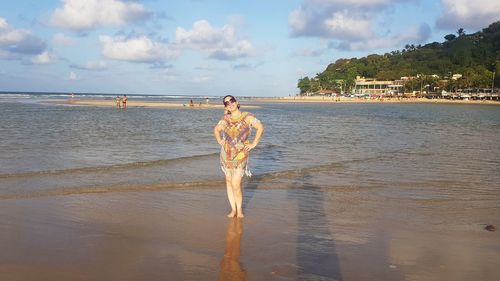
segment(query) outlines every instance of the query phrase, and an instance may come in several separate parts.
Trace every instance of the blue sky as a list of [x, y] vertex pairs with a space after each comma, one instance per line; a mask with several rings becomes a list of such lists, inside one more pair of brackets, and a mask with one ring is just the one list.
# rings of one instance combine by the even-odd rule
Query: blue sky
[[306, 76], [313, 77], [324, 70], [328, 64], [340, 58], [362, 57], [373, 53], [382, 54], [388, 51], [401, 49], [407, 44], [424, 44], [436, 41], [442, 42], [444, 35], [455, 32], [460, 26], [468, 33], [473, 33], [500, 19], [500, 2], [488, 0], [437, 0], [355, 0], [351, 1], [329, 0], [221, 0], [217, 1], [199, 0], [170, 1], [150, 0], [135, 1], [131, 0], [0, 0], [0, 91], [35, 91], [186, 95], [289, 96], [297, 93], [297, 79]]

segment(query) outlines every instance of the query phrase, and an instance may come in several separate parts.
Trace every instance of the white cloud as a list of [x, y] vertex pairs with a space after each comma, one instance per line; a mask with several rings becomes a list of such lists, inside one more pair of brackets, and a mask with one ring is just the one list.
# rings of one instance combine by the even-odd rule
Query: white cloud
[[221, 60], [233, 60], [249, 56], [253, 52], [253, 48], [250, 42], [244, 40], [242, 41], [236, 42], [232, 45], [229, 45], [226, 47], [219, 48], [213, 51], [208, 57]]
[[221, 28], [212, 27], [208, 21], [201, 20], [194, 23], [191, 30], [187, 30], [183, 28], [179, 27], [176, 30], [175, 44], [177, 48], [184, 49], [190, 49], [208, 51], [209, 53], [209, 57], [221, 60], [232, 60], [252, 55], [254, 49], [252, 45], [249, 41], [242, 39], [238, 39], [236, 36], [234, 27], [230, 25], [225, 25]]
[[430, 26], [424, 24], [419, 27], [410, 28], [400, 33], [387, 37], [375, 37], [360, 41], [342, 41], [336, 45], [330, 46], [339, 49], [353, 51], [360, 51], [376, 49], [381, 49], [397, 47], [408, 44], [416, 44], [423, 43], [429, 38], [430, 34]]
[[118, 36], [114, 37], [106, 36], [100, 36], [100, 41], [103, 47], [102, 53], [105, 58], [126, 61], [151, 63], [161, 67], [166, 60], [178, 57], [183, 50], [193, 50], [207, 52], [209, 57], [220, 60], [233, 60], [249, 56], [253, 53], [254, 48], [248, 40], [241, 39], [237, 37], [234, 27], [230, 25], [225, 25], [220, 28], [212, 27], [209, 22], [202, 20], [194, 23], [191, 31], [180, 27], [177, 28], [174, 42], [169, 44], [159, 40], [155, 40], [145, 35], [135, 36]]
[[103, 52], [104, 57], [111, 59], [135, 62], [156, 63], [160, 61], [164, 61], [178, 56], [178, 51], [173, 50], [166, 44], [154, 41], [146, 36], [142, 36], [131, 38], [120, 36], [116, 37], [104, 36], [100, 36], [99, 39], [103, 47], [102, 54]]
[[87, 70], [104, 70], [108, 68], [106, 63], [103, 61], [92, 61], [82, 64], [74, 64], [70, 65], [70, 67], [78, 69]]
[[58, 33], [53, 36], [53, 41], [56, 45], [69, 46], [75, 45], [77, 42], [77, 40], [75, 38], [69, 37], [61, 33]]
[[80, 80], [80, 78], [76, 73], [72, 72], [71, 71], [67, 79], [67, 80], [74, 81]]
[[291, 35], [296, 36], [332, 38], [351, 40], [351, 39], [358, 40], [362, 38], [367, 39], [375, 35], [374, 28], [377, 17], [383, 14], [382, 11], [400, 2], [411, 1], [409, 0], [398, 1], [394, 0], [356, 0], [352, 1], [330, 0], [305, 0], [301, 6], [290, 13], [288, 19], [289, 25], [292, 30]]
[[3, 18], [0, 18], [0, 30], [5, 29], [9, 28], [8, 27], [7, 21]]
[[106, 25], [125, 25], [131, 22], [139, 21], [148, 17], [152, 14], [146, 10], [143, 5], [129, 1], [113, 0], [63, 0], [63, 7], [58, 8], [51, 14], [50, 23], [61, 28], [77, 31], [85, 31], [92, 30], [99, 26]]
[[443, 12], [437, 22], [437, 26], [441, 28], [452, 28], [450, 29], [467, 28], [476, 30], [483, 28], [496, 21], [500, 20], [500, 1], [484, 0], [478, 0], [474, 1], [464, 0], [442, 0]]
[[31, 59], [31, 63], [36, 64], [48, 64], [54, 62], [55, 59], [56, 61], [56, 57], [54, 54], [47, 51], [35, 56]]
[[393, 47], [398, 47], [402, 44], [413, 43], [421, 43], [430, 37], [430, 28], [425, 24], [419, 27], [412, 28], [408, 31], [394, 33], [389, 30], [384, 34], [380, 34], [377, 30], [378, 22], [385, 13], [399, 3], [411, 1], [412, 0], [395, 1], [397, 0], [357, 0], [351, 1], [329, 0], [304, 0], [303, 4], [298, 8], [290, 13], [288, 21], [291, 29], [291, 35], [295, 37], [315, 37], [328, 39], [332, 40], [330, 47], [346, 50], [369, 50]]
[[0, 18], [0, 51], [3, 53], [2, 58], [18, 58], [23, 55], [37, 55], [41, 54], [45, 51], [46, 45], [41, 39], [34, 35], [30, 31], [22, 29], [16, 29], [10, 26], [4, 18]]
[[[405, 2], [405, 0], [350, 0], [349, 1], [343, 0], [304, 0], [302, 7], [308, 8], [315, 7], [319, 9], [322, 9], [326, 7], [336, 7], [340, 9], [354, 7], [365, 9], [376, 9], [390, 5], [394, 3], [401, 2]], [[411, 0], [406, 0], [407, 1], [413, 1]]]
[[330, 18], [324, 20], [324, 25], [326, 30], [331, 37], [339, 38], [344, 39], [353, 39], [357, 40], [369, 38], [373, 36], [373, 32], [371, 28], [373, 25], [373, 19], [366, 16], [361, 13], [352, 12], [347, 10], [342, 11], [334, 12]]
[[292, 34], [298, 36], [307, 34], [305, 33], [304, 33], [308, 24], [308, 17], [307, 13], [304, 9], [300, 8], [293, 11], [289, 14], [288, 21], [289, 25], [292, 29]]

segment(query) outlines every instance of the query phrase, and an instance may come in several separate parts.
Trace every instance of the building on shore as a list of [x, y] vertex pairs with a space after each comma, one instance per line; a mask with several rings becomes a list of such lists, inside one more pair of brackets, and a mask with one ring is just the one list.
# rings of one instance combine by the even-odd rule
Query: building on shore
[[373, 96], [384, 96], [388, 95], [391, 96], [400, 94], [404, 93], [404, 89], [403, 80], [390, 81], [382, 80], [378, 81], [373, 78], [368, 78], [357, 76], [355, 81], [354, 94], [361, 94]]
[[336, 96], [337, 94], [337, 92], [333, 90], [326, 90], [322, 89], [315, 92], [307, 92], [299, 94], [301, 96], [312, 96], [329, 97]]
[[[338, 97], [340, 95], [344, 95], [353, 97], [376, 98], [424, 98], [433, 99], [442, 98], [446, 99], [481, 100], [500, 100], [500, 96], [498, 90], [493, 87], [489, 88], [459, 88], [455, 86], [450, 92], [445, 91], [446, 86], [452, 81], [463, 79], [462, 74], [451, 74], [445, 79], [440, 79], [440, 76], [435, 74], [429, 75], [424, 75], [420, 74], [416, 76], [406, 76], [394, 81], [388, 80], [377, 80], [374, 78], [368, 78], [356, 76], [354, 87], [347, 93], [344, 92], [344, 81], [339, 79], [342, 83], [341, 91], [335, 90], [322, 89], [314, 91], [299, 93], [300, 96]], [[407, 89], [409, 91], [405, 93], [405, 85]], [[410, 92], [408, 88], [413, 89]]]

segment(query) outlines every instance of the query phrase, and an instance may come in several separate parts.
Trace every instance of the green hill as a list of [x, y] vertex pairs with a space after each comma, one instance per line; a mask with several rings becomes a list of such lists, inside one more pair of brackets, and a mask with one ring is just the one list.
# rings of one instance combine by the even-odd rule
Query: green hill
[[[495, 88], [500, 85], [500, 38], [500, 20], [473, 34], [466, 34], [462, 28], [458, 29], [457, 35], [451, 34], [446, 35], [443, 43], [435, 42], [420, 46], [406, 45], [404, 49], [390, 52], [382, 55], [372, 54], [362, 58], [340, 59], [333, 63], [329, 64], [323, 72], [318, 74], [313, 78], [306, 77], [299, 79], [297, 86], [302, 93], [322, 90], [350, 91], [354, 85], [355, 78], [359, 76], [381, 80], [397, 80], [403, 77], [414, 77], [419, 76], [425, 83], [430, 85], [430, 89], [438, 88], [451, 90], [458, 88], [491, 88], [494, 79]], [[409, 89], [413, 87], [412, 83], [421, 83], [421, 80], [415, 81], [410, 79], [405, 88]], [[462, 78], [455, 80], [448, 79], [453, 74], [462, 74]]]

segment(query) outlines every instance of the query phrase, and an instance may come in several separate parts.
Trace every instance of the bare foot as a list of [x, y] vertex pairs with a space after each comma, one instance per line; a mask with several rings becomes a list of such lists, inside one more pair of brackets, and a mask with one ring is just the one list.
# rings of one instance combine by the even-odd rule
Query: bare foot
[[242, 210], [238, 211], [237, 218], [244, 218], [244, 215], [242, 211], [240, 211]]
[[236, 211], [232, 210], [234, 211], [232, 211], [226, 216], [229, 218], [231, 218], [235, 216], [236, 215]]

